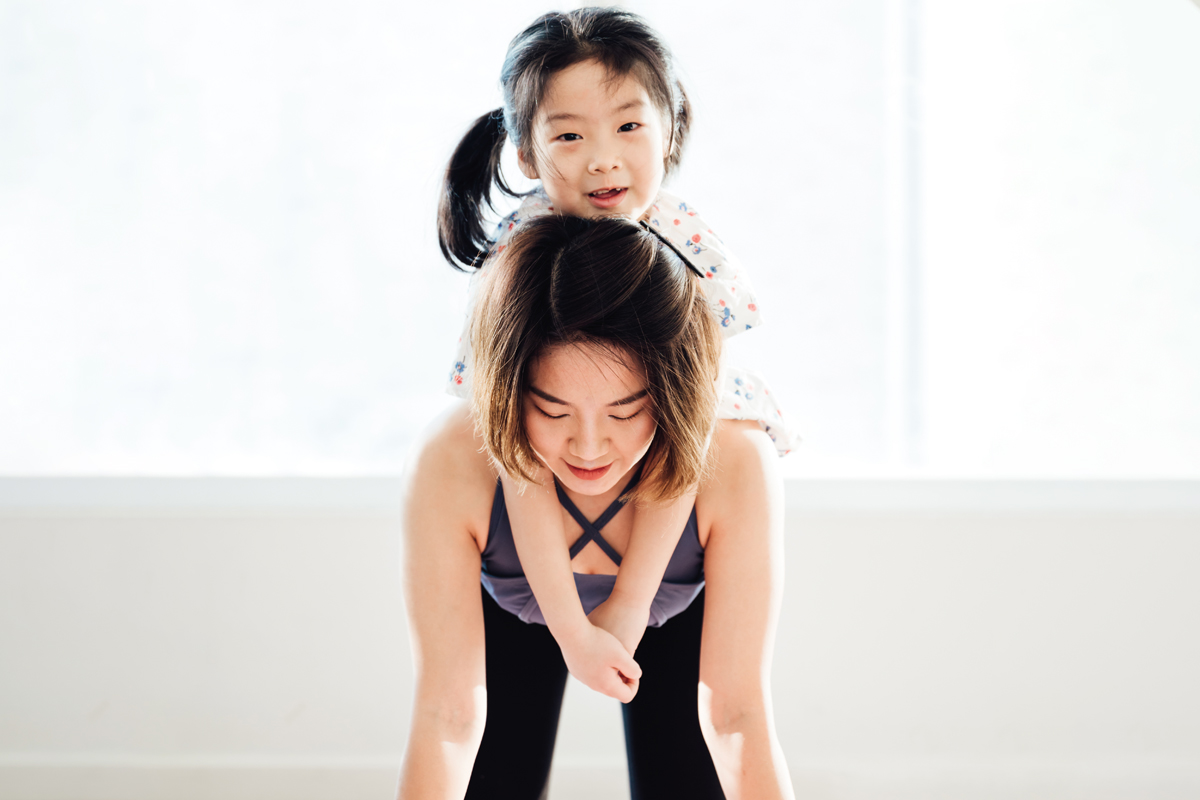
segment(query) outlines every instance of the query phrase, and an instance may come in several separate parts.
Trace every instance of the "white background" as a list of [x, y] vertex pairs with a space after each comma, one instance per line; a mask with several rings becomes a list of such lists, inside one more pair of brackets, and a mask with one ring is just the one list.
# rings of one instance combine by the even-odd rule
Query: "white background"
[[[996, 5], [935, 0], [824, 0], [791, 4], [635, 3], [674, 47], [697, 109], [696, 138], [674, 189], [700, 207], [749, 267], [771, 321], [733, 344], [765, 371], [807, 437], [784, 470], [819, 479], [787, 481], [786, 576], [773, 683], [778, 732], [799, 796], [820, 800], [1192, 799], [1200, 795], [1199, 485], [1200, 329], [1200, 11], [1185, 0], [1024, 0]], [[461, 320], [466, 281], [439, 261], [432, 229], [439, 173], [467, 123], [499, 102], [495, 82], [507, 40], [545, 5], [387, 4], [0, 2], [0, 492], [0, 799], [381, 798], [393, 792], [410, 709], [411, 671], [396, 564], [398, 473], [408, 442], [436, 407]], [[616, 705], [571, 684], [559, 733], [552, 798], [623, 797], [624, 755]], [[172, 478], [168, 475], [324, 475], [344, 478]]]
[[[807, 440], [784, 464], [790, 474], [1184, 478], [1200, 476], [1200, 151], [1200, 13], [1186, 0], [1062, 0], [993, 4], [922, 0], [821, 1], [740, 8], [717, 2], [631, 2], [672, 45], [696, 107], [695, 136], [674, 190], [695, 204], [741, 257], [763, 298], [769, 326], [733, 341], [741, 356], [763, 370]], [[437, 254], [433, 223], [439, 178], [452, 146], [475, 116], [498, 106], [497, 78], [508, 39], [547, 7], [542, 3], [39, 3], [8, 0], [0, 12], [0, 475], [372, 475], [397, 473], [410, 440], [444, 399], [441, 388], [461, 323], [466, 284]]]

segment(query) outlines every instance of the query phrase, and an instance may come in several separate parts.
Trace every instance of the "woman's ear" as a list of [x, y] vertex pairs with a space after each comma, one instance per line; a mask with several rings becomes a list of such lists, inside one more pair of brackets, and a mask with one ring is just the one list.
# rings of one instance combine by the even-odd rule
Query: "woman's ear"
[[534, 180], [538, 179], [536, 167], [526, 158], [524, 148], [517, 148], [517, 156], [519, 168], [523, 175], [527, 178]]

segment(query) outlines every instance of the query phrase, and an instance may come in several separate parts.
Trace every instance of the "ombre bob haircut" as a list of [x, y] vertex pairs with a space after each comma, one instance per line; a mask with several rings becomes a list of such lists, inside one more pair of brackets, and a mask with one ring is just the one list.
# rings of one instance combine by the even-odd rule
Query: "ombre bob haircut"
[[476, 424], [494, 464], [515, 479], [531, 482], [540, 463], [525, 433], [524, 412], [530, 364], [551, 347], [564, 344], [595, 347], [615, 356], [643, 377], [657, 430], [642, 463], [642, 478], [627, 498], [635, 502], [666, 502], [684, 495], [702, 479], [716, 417], [722, 340], [718, 324], [690, 267], [657, 235], [623, 218], [584, 219], [552, 214], [527, 221], [484, 270], [472, 327], [472, 404]]

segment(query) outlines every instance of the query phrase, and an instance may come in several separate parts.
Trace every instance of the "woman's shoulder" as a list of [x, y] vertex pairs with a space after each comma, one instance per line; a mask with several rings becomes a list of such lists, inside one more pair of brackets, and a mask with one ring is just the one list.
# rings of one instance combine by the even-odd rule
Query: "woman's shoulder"
[[418, 507], [443, 517], [447, 525], [464, 524], [477, 539], [485, 535], [497, 478], [497, 474], [476, 432], [468, 403], [456, 402], [427, 426], [411, 450], [406, 469], [404, 501], [409, 510]]
[[707, 535], [714, 525], [736, 524], [740, 516], [745, 513], [748, 503], [770, 502], [773, 494], [782, 490], [778, 469], [778, 458], [774, 444], [755, 420], [720, 420], [715, 429], [711, 455], [712, 465], [697, 494], [696, 509], [702, 543], [707, 542]]

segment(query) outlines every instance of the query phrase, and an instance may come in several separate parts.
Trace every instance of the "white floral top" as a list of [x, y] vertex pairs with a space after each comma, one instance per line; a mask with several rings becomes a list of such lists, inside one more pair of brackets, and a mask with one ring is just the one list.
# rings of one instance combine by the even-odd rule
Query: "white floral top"
[[[700, 284], [727, 338], [762, 324], [757, 301], [752, 288], [721, 240], [690, 205], [663, 191], [648, 212], [648, 222], [704, 277]], [[719, 411], [720, 418], [756, 420], [773, 440], [780, 455], [785, 455], [800, 443], [797, 434], [786, 423], [781, 409], [761, 376], [726, 362]], [[449, 376], [447, 392], [458, 397], [469, 398], [471, 351], [469, 334], [476, 298], [477, 277], [490, 268], [490, 257], [472, 279], [465, 323], [454, 365]], [[514, 231], [523, 221], [555, 212], [545, 194], [538, 192], [527, 197], [516, 211], [500, 221], [490, 253], [499, 253], [505, 248]]]

